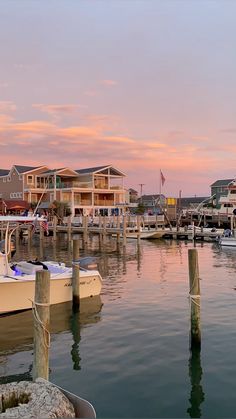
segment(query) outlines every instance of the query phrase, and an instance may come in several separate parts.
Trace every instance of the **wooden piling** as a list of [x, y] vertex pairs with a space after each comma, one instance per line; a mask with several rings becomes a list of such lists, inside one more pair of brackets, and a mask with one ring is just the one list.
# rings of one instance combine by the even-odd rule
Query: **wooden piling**
[[79, 257], [79, 243], [80, 245], [79, 239], [74, 239], [73, 242], [73, 262], [78, 261]]
[[137, 237], [138, 243], [140, 243], [141, 231], [141, 224], [140, 215], [137, 215]]
[[36, 271], [35, 290], [35, 295], [33, 304], [34, 326], [34, 350], [33, 373], [33, 381], [40, 377], [48, 380], [49, 374], [49, 355], [50, 337], [49, 333], [50, 317], [50, 273], [48, 270]]
[[73, 310], [75, 310], [75, 311], [79, 308], [80, 302], [80, 271], [78, 262], [76, 265], [75, 261], [77, 263], [79, 258], [79, 241], [80, 240], [76, 239], [74, 240], [73, 241], [73, 259], [72, 286], [72, 302]]
[[72, 219], [70, 215], [68, 218], [68, 243], [72, 242], [71, 241], [72, 234], [71, 229], [71, 227]]
[[53, 220], [53, 241], [56, 241], [57, 235], [57, 217], [58, 216], [54, 215]]
[[120, 215], [118, 215], [117, 218], [117, 223], [116, 228], [118, 229], [117, 238], [117, 246], [119, 246], [120, 242]]
[[123, 244], [124, 248], [126, 245], [127, 239], [126, 235], [127, 237], [127, 220], [126, 215], [123, 215]]
[[190, 290], [189, 293], [190, 297], [191, 313], [191, 333], [190, 331], [191, 339], [191, 347], [196, 346], [201, 347], [201, 336], [200, 313], [200, 282], [199, 275], [198, 256], [197, 249], [189, 249], [188, 252], [189, 276], [189, 286]]
[[40, 224], [40, 242], [42, 242], [43, 244], [44, 240], [44, 231], [41, 221]]
[[85, 244], [87, 244], [88, 240], [88, 216], [83, 216], [83, 239]]

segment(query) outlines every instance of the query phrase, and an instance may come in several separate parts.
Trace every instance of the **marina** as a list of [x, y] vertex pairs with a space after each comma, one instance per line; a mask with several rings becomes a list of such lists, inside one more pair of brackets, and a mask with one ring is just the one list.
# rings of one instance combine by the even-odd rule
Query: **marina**
[[[70, 310], [69, 303], [54, 306], [51, 318], [52, 323], [50, 357], [50, 381], [92, 402], [96, 409], [97, 417], [215, 417], [232, 417], [234, 413], [234, 375], [235, 313], [235, 272], [236, 254], [235, 249], [222, 249], [216, 242], [180, 241], [165, 239], [136, 241], [128, 238], [126, 246], [117, 251], [116, 239], [110, 237], [102, 247], [97, 234], [89, 237], [86, 250], [80, 245], [81, 256], [96, 257], [103, 280], [103, 285], [100, 300], [95, 306], [74, 314]], [[0, 354], [0, 368], [1, 382], [30, 378], [32, 373], [32, 339], [27, 312], [0, 318], [0, 330], [6, 330]], [[194, 248], [198, 250], [202, 301], [201, 325], [202, 329], [202, 347], [200, 352], [192, 353], [189, 348], [189, 336], [190, 318], [188, 292], [188, 250]], [[67, 237], [62, 235], [61, 240], [53, 245], [51, 238], [45, 240], [44, 252], [51, 260], [56, 253], [56, 260], [72, 263], [72, 253], [68, 249]], [[39, 237], [35, 236], [29, 256], [33, 258], [38, 254]], [[26, 243], [20, 247], [17, 257], [24, 260], [28, 247]]]

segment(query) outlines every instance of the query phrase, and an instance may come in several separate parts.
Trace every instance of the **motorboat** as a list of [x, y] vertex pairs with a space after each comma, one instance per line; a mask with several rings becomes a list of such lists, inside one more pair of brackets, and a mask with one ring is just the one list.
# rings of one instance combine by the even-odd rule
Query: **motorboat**
[[[11, 250], [11, 241], [13, 232], [23, 223], [39, 223], [46, 220], [40, 217], [32, 216], [27, 217], [23, 216], [0, 216], [0, 222], [6, 224], [5, 241], [5, 250], [0, 252], [0, 315], [17, 311], [31, 309], [34, 298], [36, 272], [44, 269], [49, 271], [51, 280], [50, 285], [50, 304], [57, 304], [72, 300], [72, 267], [67, 267], [64, 263], [52, 261], [22, 261], [13, 263], [8, 261]], [[102, 279], [98, 269], [88, 269], [80, 267], [80, 299], [100, 295], [102, 286]]]
[[220, 237], [219, 242], [219, 243], [221, 246], [225, 246], [236, 247], [236, 237]]

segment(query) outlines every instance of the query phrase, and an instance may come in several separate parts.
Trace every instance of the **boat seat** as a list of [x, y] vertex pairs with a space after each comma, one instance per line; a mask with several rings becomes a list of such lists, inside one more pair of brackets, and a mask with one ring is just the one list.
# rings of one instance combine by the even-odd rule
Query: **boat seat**
[[22, 273], [23, 274], [34, 274], [38, 271], [40, 271], [44, 269], [43, 265], [38, 264], [38, 265], [33, 264], [30, 262], [22, 261], [15, 264], [14, 265], [14, 270], [16, 270]]

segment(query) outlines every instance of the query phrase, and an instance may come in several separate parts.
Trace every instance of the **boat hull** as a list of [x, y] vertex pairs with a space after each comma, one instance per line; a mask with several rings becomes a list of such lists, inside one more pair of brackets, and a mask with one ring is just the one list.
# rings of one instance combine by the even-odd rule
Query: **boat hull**
[[159, 239], [163, 237], [164, 233], [164, 231], [141, 231], [138, 236], [138, 232], [127, 232], [126, 234], [126, 238], [130, 238], [137, 239], [140, 237], [140, 239]]
[[[1, 314], [30, 309], [32, 306], [32, 301], [34, 300], [35, 286], [35, 278], [32, 274], [32, 278], [22, 279], [15, 279], [7, 277], [2, 277], [0, 280], [0, 314]], [[72, 277], [67, 275], [68, 276], [55, 277], [51, 276], [50, 285], [50, 304], [57, 304], [73, 300], [72, 299]], [[102, 282], [100, 274], [96, 271], [81, 271], [80, 276], [80, 299], [98, 295], [101, 293]]]
[[236, 247], [236, 238], [234, 237], [221, 237], [219, 242], [221, 246], [223, 246]]

